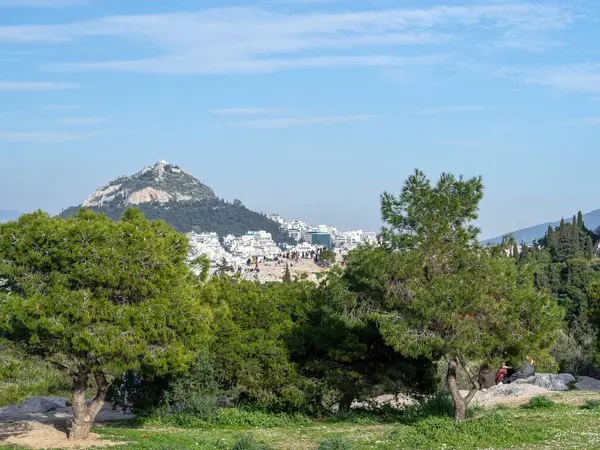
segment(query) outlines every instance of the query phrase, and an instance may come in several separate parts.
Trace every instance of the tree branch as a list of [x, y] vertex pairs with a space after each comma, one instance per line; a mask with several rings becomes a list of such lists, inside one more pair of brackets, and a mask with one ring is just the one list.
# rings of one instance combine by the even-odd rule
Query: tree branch
[[47, 360], [48, 362], [54, 366], [59, 370], [64, 373], [70, 376], [70, 377], [74, 377], [77, 373], [67, 366], [56, 361], [51, 360]]

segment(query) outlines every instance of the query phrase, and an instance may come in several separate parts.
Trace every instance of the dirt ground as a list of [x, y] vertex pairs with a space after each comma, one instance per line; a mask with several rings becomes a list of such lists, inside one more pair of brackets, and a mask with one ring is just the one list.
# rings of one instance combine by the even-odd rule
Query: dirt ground
[[66, 430], [60, 428], [56, 425], [42, 423], [35, 421], [26, 421], [24, 422], [0, 423], [0, 444], [16, 445], [34, 449], [80, 449], [118, 445], [123, 445], [123, 442], [113, 442], [106, 440], [102, 440], [100, 435], [93, 433], [90, 434], [89, 438], [83, 441], [69, 441], [66, 436]]

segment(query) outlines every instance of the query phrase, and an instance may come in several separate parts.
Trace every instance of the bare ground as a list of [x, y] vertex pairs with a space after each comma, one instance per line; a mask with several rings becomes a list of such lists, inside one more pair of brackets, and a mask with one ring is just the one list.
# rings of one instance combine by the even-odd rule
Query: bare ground
[[18, 445], [26, 448], [37, 449], [80, 449], [111, 446], [118, 445], [123, 445], [123, 442], [115, 442], [102, 439], [101, 436], [95, 433], [90, 433], [88, 439], [81, 441], [69, 441], [66, 436], [66, 430], [60, 429], [55, 425], [33, 421], [27, 421], [23, 422], [0, 423], [0, 444]]

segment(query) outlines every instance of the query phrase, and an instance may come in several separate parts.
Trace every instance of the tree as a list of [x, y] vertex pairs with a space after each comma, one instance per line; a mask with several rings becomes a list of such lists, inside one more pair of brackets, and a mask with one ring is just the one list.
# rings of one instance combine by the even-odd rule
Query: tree
[[385, 341], [375, 320], [355, 320], [346, 314], [346, 309], [357, 303], [357, 299], [365, 296], [380, 297], [384, 287], [381, 281], [395, 270], [395, 261], [383, 248], [362, 247], [348, 254], [348, 265], [345, 270], [337, 267], [328, 272], [326, 279], [320, 284], [305, 321], [298, 323], [292, 341], [292, 356], [304, 376], [312, 380], [318, 380], [314, 404], [316, 412], [329, 409], [334, 403], [339, 403], [339, 411], [348, 411], [354, 400], [368, 400], [384, 393], [407, 393], [414, 395], [433, 393], [436, 386], [436, 364], [424, 357], [416, 358], [405, 357]]
[[584, 226], [583, 216], [581, 211], [579, 211], [577, 217], [577, 228], [582, 229], [584, 229], [585, 225]]
[[[447, 362], [446, 381], [454, 402], [454, 414], [457, 421], [466, 419], [467, 406], [479, 388], [476, 374], [470, 373], [467, 362], [485, 360], [493, 361], [508, 357], [517, 357], [550, 346], [562, 314], [554, 299], [534, 290], [531, 273], [518, 269], [514, 259], [478, 245], [477, 238], [479, 230], [470, 223], [477, 217], [478, 204], [484, 194], [481, 178], [465, 179], [444, 173], [433, 187], [422, 171], [416, 171], [406, 182], [399, 197], [385, 192], [382, 196], [382, 216], [385, 223], [382, 242], [389, 256], [396, 259], [395, 271], [383, 280], [383, 295], [357, 297], [355, 305], [348, 305], [348, 313], [376, 320], [387, 343], [406, 356], [434, 358], [441, 354]], [[461, 396], [457, 383], [457, 372], [462, 368], [470, 376], [472, 387], [466, 398]]]
[[319, 259], [324, 262], [331, 265], [331, 264], [335, 263], [336, 257], [336, 255], [334, 251], [326, 249], [322, 250], [319, 256]]
[[[141, 370], [158, 374], [182, 372], [195, 357], [196, 352], [203, 346], [207, 335], [210, 310], [198, 300], [197, 288], [201, 280], [194, 276], [186, 263], [189, 245], [187, 239], [162, 221], [148, 222], [138, 210], [128, 210], [117, 224], [104, 216], [82, 210], [79, 214], [66, 220], [51, 217], [41, 212], [23, 216], [18, 222], [0, 225], [0, 281], [0, 329], [8, 339], [23, 344], [30, 353], [41, 356], [72, 378], [74, 420], [68, 425], [69, 439], [82, 439], [87, 437], [97, 414], [103, 406], [112, 378], [130, 370]], [[98, 390], [92, 401], [86, 404], [85, 395], [92, 375]]]
[[282, 278], [282, 281], [285, 282], [291, 282], [292, 279], [288, 263], [286, 262], [284, 274]]
[[233, 265], [229, 263], [225, 257], [224, 257], [217, 263], [216, 272], [217, 276], [221, 276], [232, 273], [235, 270]]

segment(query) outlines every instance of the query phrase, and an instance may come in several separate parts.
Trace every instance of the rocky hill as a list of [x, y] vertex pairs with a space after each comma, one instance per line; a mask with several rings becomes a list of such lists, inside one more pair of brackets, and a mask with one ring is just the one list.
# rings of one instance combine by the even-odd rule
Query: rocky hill
[[162, 219], [169, 223], [178, 231], [217, 232], [221, 237], [228, 234], [241, 235], [251, 230], [264, 230], [270, 232], [278, 243], [291, 242], [287, 234], [282, 232], [280, 226], [263, 215], [248, 209], [238, 199], [231, 202], [218, 198], [212, 189], [202, 183], [192, 175], [175, 165], [162, 161], [153, 166], [146, 167], [135, 175], [121, 177], [108, 183], [97, 190], [84, 202], [79, 206], [69, 208], [61, 213], [62, 218], [76, 213], [81, 207], [105, 214], [114, 220], [118, 220], [127, 208], [135, 207], [139, 209], [151, 220]]

